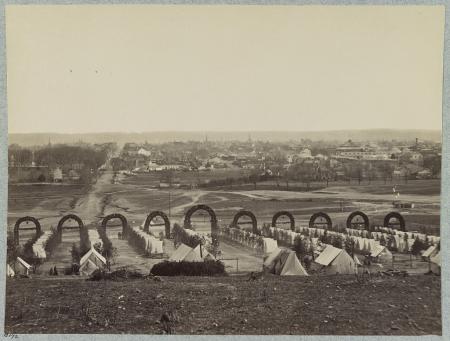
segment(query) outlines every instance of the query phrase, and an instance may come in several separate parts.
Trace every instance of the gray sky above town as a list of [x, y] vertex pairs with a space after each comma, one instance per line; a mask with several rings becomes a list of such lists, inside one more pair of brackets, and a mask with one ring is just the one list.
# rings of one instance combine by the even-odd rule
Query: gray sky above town
[[301, 130], [363, 129], [378, 128], [441, 129], [442, 101], [444, 7], [416, 6], [374, 7], [260, 6], [25, 6], [6, 6], [8, 120], [10, 133], [29, 132], [72, 132], [196, 130]]

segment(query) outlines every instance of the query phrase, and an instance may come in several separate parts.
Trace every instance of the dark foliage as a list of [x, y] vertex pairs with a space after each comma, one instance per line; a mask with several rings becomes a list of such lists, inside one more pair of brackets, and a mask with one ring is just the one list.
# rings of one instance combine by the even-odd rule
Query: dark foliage
[[150, 272], [152, 275], [163, 276], [205, 276], [226, 275], [224, 263], [216, 260], [207, 260], [203, 262], [173, 262], [165, 261], [154, 265]]

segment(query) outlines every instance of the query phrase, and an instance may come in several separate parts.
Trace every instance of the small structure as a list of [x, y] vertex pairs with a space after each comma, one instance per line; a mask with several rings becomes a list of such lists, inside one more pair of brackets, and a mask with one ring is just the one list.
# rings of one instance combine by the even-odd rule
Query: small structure
[[381, 263], [385, 263], [392, 262], [392, 258], [393, 258], [392, 254], [386, 247], [381, 245], [377, 245], [375, 249], [371, 251], [370, 257], [373, 261]]
[[59, 167], [58, 167], [53, 170], [53, 182], [57, 183], [61, 183], [63, 180], [63, 173], [61, 168]]
[[294, 251], [285, 249], [281, 250], [282, 249], [276, 248], [265, 260], [263, 266], [263, 270], [266, 272], [282, 276], [308, 276], [306, 271], [301, 264], [296, 255]]
[[315, 260], [316, 266], [319, 266], [318, 271], [322, 272], [329, 275], [333, 274], [353, 274], [357, 273], [357, 266], [354, 260], [345, 250], [335, 247], [331, 245], [327, 245], [326, 247]]
[[434, 273], [440, 275], [441, 273], [441, 261], [440, 252], [434, 256], [430, 258], [430, 270]]
[[80, 266], [79, 270], [80, 274], [85, 275], [89, 275], [97, 269], [105, 267], [107, 263], [106, 259], [92, 247], [81, 259], [80, 262]]
[[29, 275], [30, 269], [33, 267], [25, 261], [20, 257], [17, 257], [15, 262], [14, 265], [14, 271], [15, 275]]

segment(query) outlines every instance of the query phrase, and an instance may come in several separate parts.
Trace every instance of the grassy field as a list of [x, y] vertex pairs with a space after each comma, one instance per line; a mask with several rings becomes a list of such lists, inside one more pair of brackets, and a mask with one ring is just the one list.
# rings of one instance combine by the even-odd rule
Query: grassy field
[[223, 334], [362, 335], [416, 335], [441, 334], [440, 278], [435, 276], [387, 277], [375, 277], [359, 282], [355, 276], [306, 277], [281, 277], [269, 275], [260, 280], [248, 281], [248, 276], [162, 278], [162, 283], [149, 279], [108, 282], [93, 282], [81, 280], [65, 280], [57, 278], [49, 280], [29, 279], [6, 280], [6, 295], [5, 332], [14, 334], [29, 333], [110, 333], [161, 334], [164, 329], [160, 319], [164, 313], [175, 311], [179, 321], [171, 324], [175, 334]]

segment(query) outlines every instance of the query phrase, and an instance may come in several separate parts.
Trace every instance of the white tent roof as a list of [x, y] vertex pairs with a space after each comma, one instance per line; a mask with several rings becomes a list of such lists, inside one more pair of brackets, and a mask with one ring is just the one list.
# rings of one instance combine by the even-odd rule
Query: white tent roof
[[375, 249], [373, 249], [370, 255], [372, 257], [376, 257], [380, 255], [383, 251], [387, 250], [385, 246], [379, 245], [377, 245]]
[[281, 250], [282, 249], [276, 248], [272, 253], [271, 252], [265, 260], [263, 266], [265, 267], [269, 267], [278, 256], [280, 254]]
[[423, 252], [422, 257], [430, 257], [437, 249], [437, 245], [433, 245], [431, 246]]
[[90, 247], [92, 248], [81, 258], [80, 263], [81, 267], [87, 261], [92, 254], [103, 263], [106, 264], [106, 258], [96, 251], [94, 247]]
[[20, 257], [17, 257], [17, 261], [26, 268], [29, 269], [31, 268], [31, 265], [29, 264]]
[[326, 247], [315, 260], [316, 263], [326, 266], [327, 266], [344, 250], [335, 247], [331, 245], [327, 245]]
[[175, 251], [171, 256], [169, 259], [169, 261], [182, 261], [192, 250], [192, 248], [184, 244], [181, 244]]

